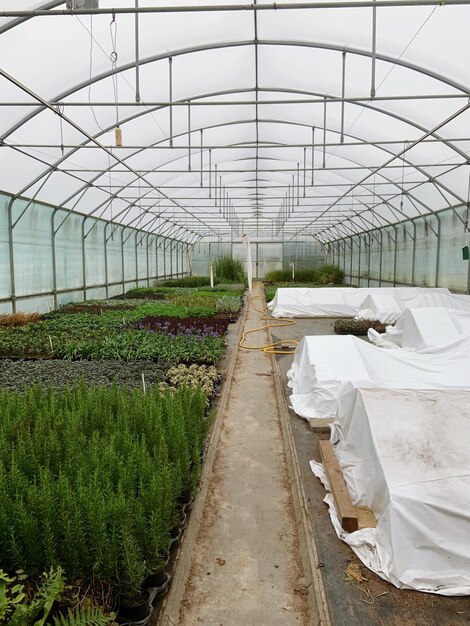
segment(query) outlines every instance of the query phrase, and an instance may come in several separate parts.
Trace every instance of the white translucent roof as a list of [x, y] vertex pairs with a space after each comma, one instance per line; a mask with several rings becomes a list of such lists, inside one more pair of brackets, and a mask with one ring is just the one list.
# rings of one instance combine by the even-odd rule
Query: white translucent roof
[[[373, 3], [337, 2], [334, 7], [284, 2], [276, 7], [264, 1], [254, 5], [216, 0], [202, 4], [188, 0], [167, 3], [144, 0], [127, 0], [99, 0], [99, 12], [67, 12], [63, 1], [0, 0], [0, 191], [191, 241], [203, 236], [238, 237], [244, 232], [276, 239], [312, 235], [322, 242], [468, 202], [470, 127], [470, 39], [467, 34], [470, 8], [467, 4], [385, 6], [380, 0], [374, 14]], [[115, 145], [115, 125], [122, 129], [122, 148]]]

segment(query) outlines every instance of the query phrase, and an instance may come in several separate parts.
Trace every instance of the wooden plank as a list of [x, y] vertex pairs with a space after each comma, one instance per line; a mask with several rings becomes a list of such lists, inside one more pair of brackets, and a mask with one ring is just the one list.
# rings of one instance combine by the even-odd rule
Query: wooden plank
[[375, 528], [377, 524], [377, 521], [373, 513], [370, 508], [363, 506], [354, 506], [358, 517], [358, 526], [359, 530], [366, 528]]
[[357, 511], [354, 507], [341, 470], [329, 440], [319, 440], [319, 446], [322, 462], [328, 477], [337, 512], [342, 528], [348, 532], [353, 532], [359, 529], [359, 523]]
[[334, 421], [334, 418], [321, 418], [313, 417], [308, 419], [309, 425], [312, 431], [318, 433], [330, 433], [331, 429], [331, 425]]

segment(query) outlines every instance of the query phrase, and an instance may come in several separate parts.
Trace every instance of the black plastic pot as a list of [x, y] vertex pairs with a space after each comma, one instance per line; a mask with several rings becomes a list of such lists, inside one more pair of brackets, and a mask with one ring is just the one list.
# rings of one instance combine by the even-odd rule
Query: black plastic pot
[[164, 568], [161, 569], [150, 574], [144, 581], [143, 586], [144, 589], [155, 588], [159, 588], [165, 584], [167, 578], [167, 574]]
[[134, 603], [128, 604], [121, 603], [118, 614], [119, 617], [126, 619], [132, 622], [139, 622], [144, 620], [150, 615], [150, 596], [148, 591], [144, 590], [141, 594], [141, 598]]

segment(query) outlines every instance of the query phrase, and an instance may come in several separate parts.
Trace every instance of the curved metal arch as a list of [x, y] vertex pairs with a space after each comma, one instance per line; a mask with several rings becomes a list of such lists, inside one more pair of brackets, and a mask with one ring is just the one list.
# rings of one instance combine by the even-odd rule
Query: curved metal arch
[[[19, 195], [23, 194], [28, 188], [35, 184], [48, 174], [49, 169], [57, 168], [59, 164], [67, 159], [81, 148], [86, 146], [90, 140], [88, 139], [82, 144], [72, 149], [65, 155], [28, 185], [19, 192]], [[87, 186], [92, 187], [95, 180], [104, 173], [109, 172], [109, 167], [91, 181], [89, 181], [80, 189], [70, 196], [60, 205], [61, 207], [78, 194], [82, 192]], [[155, 107], [147, 111], [142, 111], [126, 118], [123, 122], [124, 123], [164, 107]], [[255, 123], [255, 120], [237, 120], [237, 122], [224, 123], [208, 128], [219, 127], [230, 125], [237, 123]], [[406, 163], [428, 178], [430, 178], [426, 171], [418, 167], [407, 159], [404, 159]], [[439, 180], [435, 182], [451, 195], [453, 195], [457, 200], [462, 201], [452, 190], [443, 185]], [[94, 138], [98, 137], [103, 133], [109, 132], [114, 126], [111, 126], [95, 134]], [[297, 125], [308, 127], [305, 123], [298, 122], [278, 121], [277, 123], [291, 123]], [[374, 146], [382, 150], [388, 154], [393, 155], [393, 152], [379, 145], [374, 144]], [[146, 149], [138, 150], [124, 158], [124, 161]], [[419, 199], [415, 198], [416, 201], [424, 206], [428, 211], [432, 212], [431, 208], [425, 205]], [[350, 136], [359, 141], [363, 141], [361, 137]], [[164, 139], [154, 145], [162, 143], [167, 140]], [[247, 90], [235, 90], [239, 93]], [[334, 132], [338, 135], [338, 131], [330, 130], [330, 132]], [[289, 90], [295, 93], [300, 91]], [[300, 93], [309, 93], [304, 90]], [[187, 133], [182, 133], [177, 136], [181, 136]], [[111, 169], [118, 164], [115, 163]], [[116, 195], [112, 197], [118, 197], [118, 193]], [[268, 120], [262, 120], [265, 122]]]
[[[427, 130], [417, 123], [392, 113], [365, 103], [354, 103], [377, 112], [385, 114], [395, 118], [402, 122], [413, 126], [421, 131]], [[245, 89], [227, 90], [196, 96], [197, 99], [208, 97], [233, 93], [245, 93], [253, 90], [253, 88]], [[88, 138], [85, 142], [69, 151], [60, 159], [53, 164], [50, 169], [56, 168], [62, 162], [67, 159], [81, 148], [86, 146], [90, 141]], [[132, 115], [122, 121], [123, 124], [147, 114], [162, 109], [166, 108], [166, 106], [157, 106]], [[313, 95], [320, 96], [324, 95], [317, 92], [311, 92], [304, 90], [297, 90], [281, 88], [279, 91], [286, 93], [296, 93], [306, 95]], [[448, 143], [434, 132], [433, 136], [440, 141], [447, 144], [449, 148], [454, 150], [466, 159], [468, 157], [449, 142]], [[436, 181], [436, 184], [459, 201], [464, 202], [455, 192], [448, 188], [440, 181]], [[418, 167], [407, 159], [403, 159], [409, 166], [414, 168], [429, 179], [430, 177], [424, 169]], [[31, 186], [37, 183], [42, 177], [47, 175], [49, 170], [46, 170], [32, 182], [22, 190], [19, 194], [23, 193]], [[115, 126], [109, 126], [103, 131], [96, 133], [92, 138], [96, 138], [105, 133], [110, 131]], [[381, 146], [373, 144], [377, 147], [391, 155], [394, 153], [385, 149]], [[425, 205], [415, 198], [418, 203], [423, 204], [428, 211], [433, 212], [431, 208]], [[277, 88], [263, 88], [263, 91], [270, 91], [277, 90]], [[138, 151], [122, 160], [124, 161], [141, 151]], [[64, 203], [72, 198], [77, 194], [73, 194]], [[361, 138], [357, 138], [358, 141], [365, 141]], [[82, 188], [75, 193], [79, 193], [84, 189]], [[110, 171], [107, 169], [102, 171], [105, 172]], [[179, 136], [186, 134], [182, 132]], [[298, 123], [306, 127], [307, 125]]]
[[[166, 59], [205, 51], [256, 45], [261, 46], [289, 46], [321, 49], [334, 51], [343, 53], [345, 51], [350, 54], [372, 58], [373, 54], [371, 51], [331, 44], [311, 41], [271, 40], [253, 40], [249, 39], [230, 42], [217, 42], [166, 52], [139, 60], [140, 66]], [[412, 71], [418, 72], [466, 94], [469, 93], [469, 88], [447, 77], [401, 59], [377, 53], [374, 55], [377, 60], [401, 66]], [[134, 61], [107, 71], [70, 88], [53, 98], [51, 102], [58, 103], [80, 90], [112, 76], [135, 68], [137, 62]], [[28, 121], [45, 109], [42, 105], [20, 120], [3, 134], [0, 139], [5, 139]]]
[[[310, 126], [304, 124], [299, 122], [295, 122], [279, 120], [259, 120], [261, 124], [268, 122], [278, 124], [288, 124], [300, 126], [310, 128]], [[89, 215], [91, 216], [104, 205], [109, 203], [111, 199], [120, 198], [119, 193], [128, 186], [126, 184], [121, 187], [112, 197], [107, 199], [100, 205], [93, 210]], [[389, 179], [382, 174], [378, 175], [392, 185], [398, 188], [400, 194], [405, 190], [396, 182]], [[389, 207], [392, 211], [396, 209], [384, 198], [380, 194], [376, 194], [381, 200], [381, 204], [383, 203], [384, 205]], [[237, 122], [233, 122], [230, 124], [253, 124], [255, 120], [238, 120]], [[417, 203], [422, 205], [427, 211], [432, 212], [431, 209], [418, 198], [414, 198], [414, 195], [413, 197]], [[207, 130], [211, 128], [215, 128], [222, 127], [228, 125], [221, 123], [210, 127], [206, 127], [202, 130]], [[130, 158], [141, 152], [145, 150], [145, 148], [142, 148], [124, 158]], [[126, 207], [121, 213], [125, 212], [135, 204], [129, 202], [129, 207]], [[93, 179], [96, 180], [108, 171], [108, 170], [102, 172]], [[82, 189], [76, 192], [73, 197], [85, 189], [86, 189], [86, 184]], [[151, 145], [157, 145], [167, 140], [164, 139]], [[339, 131], [332, 130], [330, 131], [339, 135]], [[365, 171], [366, 170], [372, 171], [370, 168], [364, 167]], [[360, 141], [358, 137], [350, 136], [353, 138]], [[394, 153], [384, 149], [387, 153], [392, 154]], [[147, 210], [150, 210], [155, 207], [156, 204]], [[176, 136], [177, 137], [182, 135], [186, 133], [182, 133]], [[374, 210], [369, 207], [365, 210]], [[364, 189], [369, 190], [364, 185]], [[114, 164], [111, 169], [116, 166]], [[60, 204], [60, 208], [64, 207]], [[148, 193], [152, 192], [150, 189]], [[68, 200], [63, 203], [65, 204]], [[379, 216], [377, 213], [378, 217], [383, 217]]]
[[[380, 198], [381, 202], [371, 207], [361, 201], [360, 202], [366, 209], [374, 213], [374, 207], [382, 205], [389, 207], [392, 211], [398, 211], [391, 203], [390, 199], [386, 199], [379, 193], [373, 194], [378, 198]], [[404, 193], [404, 189], [401, 185], [385, 176], [383, 173], [377, 173], [381, 178], [389, 184], [393, 186], [399, 188], [396, 195], [398, 196], [403, 193]], [[344, 156], [336, 155], [340, 159], [347, 161], [348, 163], [352, 163], [367, 171], [372, 171], [372, 168], [363, 165], [354, 159], [348, 158]], [[345, 175], [335, 171], [334, 174], [340, 178], [344, 179], [349, 183], [354, 184], [355, 181], [352, 181]], [[390, 225], [393, 223], [385, 218], [381, 215], [377, 213], [377, 218], [384, 220], [384, 222]], [[173, 162], [180, 160], [180, 158], [176, 158], [166, 162], [161, 165], [167, 165]], [[178, 175], [170, 179], [173, 183], [180, 177]], [[275, 159], [276, 161], [283, 162], [290, 162], [285, 159]], [[363, 184], [363, 189], [371, 193], [369, 189]], [[307, 199], [314, 200], [316, 196], [308, 196]], [[245, 157], [250, 160], [255, 160], [256, 156], [251, 157]], [[332, 183], [330, 186], [334, 189], [336, 188], [336, 185]], [[425, 204], [421, 202], [425, 208], [430, 209]], [[279, 148], [282, 149], [286, 145], [280, 145]], [[222, 161], [225, 163], [230, 163], [234, 161]], [[409, 189], [406, 195], [411, 195]], [[195, 199], [199, 200], [200, 198], [198, 195]], [[423, 183], [419, 183], [415, 186], [419, 186]], [[253, 146], [251, 149], [255, 149]], [[261, 160], [263, 158], [259, 157]], [[262, 123], [262, 120], [259, 122]], [[266, 199], [269, 200], [269, 197]], [[286, 219], [284, 223], [287, 221]]]
[[[224, 127], [228, 125], [249, 124], [254, 124], [256, 119], [249, 119], [247, 120], [238, 120], [234, 122], [222, 123], [205, 127], [201, 130], [211, 130], [209, 129]], [[310, 129], [310, 126], [301, 122], [295, 122], [288, 120], [273, 120], [263, 119], [258, 122], [261, 123], [290, 124], [292, 125], [305, 127]], [[428, 179], [430, 178], [426, 171], [418, 167], [407, 159], [404, 159], [405, 163], [418, 171]], [[379, 173], [379, 176], [383, 177], [388, 182], [397, 187], [403, 194], [405, 191], [398, 182], [391, 180]], [[414, 200], [430, 213], [434, 210], [419, 199], [413, 196]], [[436, 181], [441, 187], [460, 201], [461, 200], [454, 192], [438, 181]], [[124, 158], [125, 160], [143, 152], [146, 148], [141, 148]], [[388, 154], [393, 156], [393, 152], [379, 145], [373, 145]], [[345, 135], [357, 141], [363, 141], [362, 138], [352, 135], [347, 134]], [[166, 138], [149, 145], [154, 146], [167, 141]], [[101, 176], [110, 170], [105, 170], [96, 176], [93, 180], [97, 180]], [[333, 129], [326, 129], [335, 134], [341, 134]], [[187, 134], [184, 132], [175, 136], [175, 138]], [[79, 189], [72, 197], [81, 191]], [[112, 169], [117, 165], [115, 164], [110, 167]], [[364, 166], [364, 170], [370, 169]], [[118, 197], [119, 193], [112, 197]], [[133, 119], [140, 114], [136, 114]], [[146, 114], [142, 112], [140, 115]], [[224, 149], [223, 145], [220, 149]], [[107, 128], [106, 132], [110, 131]], [[71, 199], [69, 198], [64, 203]], [[125, 188], [124, 185], [121, 190]]]

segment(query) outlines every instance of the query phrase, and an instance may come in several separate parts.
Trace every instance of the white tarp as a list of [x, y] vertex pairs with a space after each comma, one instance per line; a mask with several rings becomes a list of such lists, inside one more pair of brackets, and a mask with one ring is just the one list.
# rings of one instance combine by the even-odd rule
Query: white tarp
[[453, 342], [463, 335], [470, 335], [470, 312], [455, 310], [442, 307], [433, 307], [418, 309], [406, 309], [398, 320], [395, 326], [388, 326], [381, 338], [393, 342], [401, 347], [412, 348], [420, 350], [439, 345]]
[[[470, 391], [351, 389], [341, 397], [339, 420], [333, 425], [332, 442], [354, 504], [371, 508], [377, 520], [377, 527], [364, 529], [348, 534], [341, 528], [330, 493], [324, 500], [330, 505], [330, 513], [337, 535], [350, 545], [366, 566], [396, 586], [447, 595], [470, 595], [470, 456], [467, 451], [470, 438]], [[312, 470], [328, 486], [322, 466], [312, 461]]]
[[[440, 294], [451, 294], [447, 288], [432, 289], [413, 287], [405, 287], [395, 288], [391, 287], [379, 288], [328, 287], [326, 288], [278, 288], [274, 298], [267, 306], [273, 317], [314, 317], [355, 316], [361, 311], [365, 309], [364, 302], [368, 296], [392, 297], [389, 301], [389, 306], [396, 310], [396, 318], [404, 308], [418, 297], [428, 293], [431, 298]], [[402, 303], [398, 308], [393, 298], [397, 298]], [[385, 306], [385, 299], [381, 301]]]
[[357, 387], [373, 386], [387, 388], [432, 389], [470, 389], [470, 337], [462, 336], [455, 342], [415, 352], [403, 350], [384, 350], [353, 336], [327, 336], [305, 336], [295, 351], [293, 364], [288, 372], [288, 384], [292, 391], [290, 398], [292, 408], [300, 416], [305, 418], [316, 417], [324, 418], [335, 417], [337, 413], [337, 401], [343, 384], [350, 382]]
[[361, 306], [361, 310], [357, 313], [357, 319], [376, 320], [390, 324], [396, 322], [405, 310], [411, 308], [430, 308], [441, 307], [466, 311], [470, 312], [470, 296], [451, 294], [446, 288], [445, 290], [432, 288], [420, 288], [415, 292], [402, 289], [398, 289], [392, 294], [383, 295], [374, 293], [369, 295], [364, 301]]

